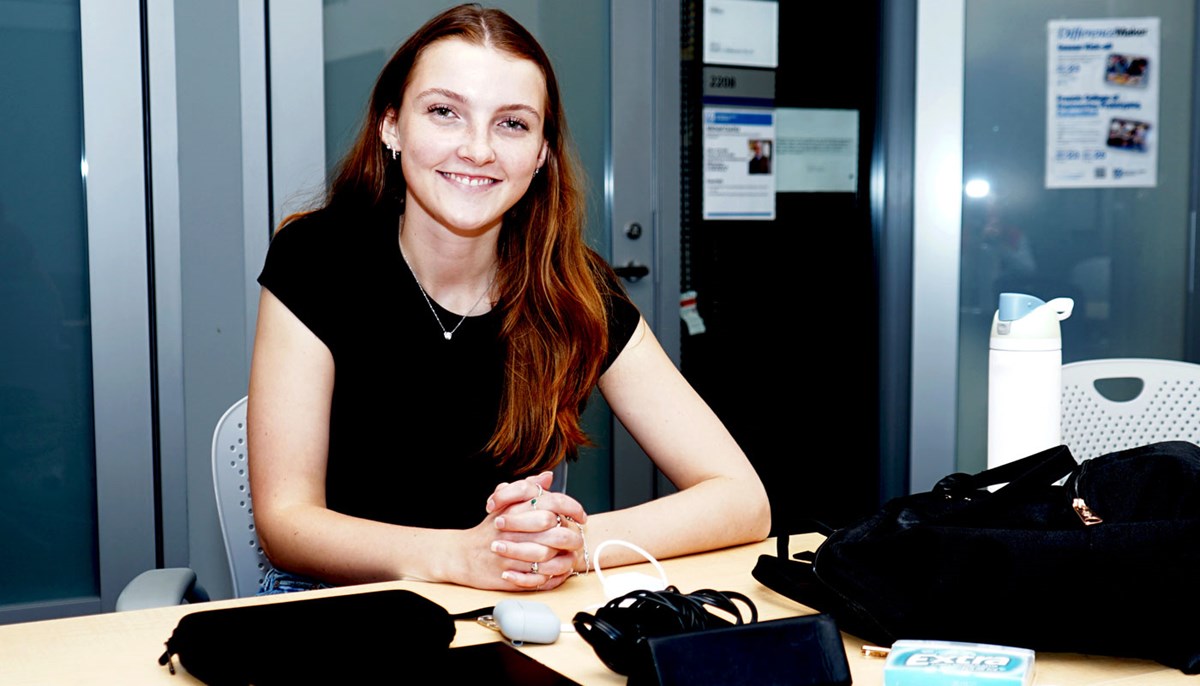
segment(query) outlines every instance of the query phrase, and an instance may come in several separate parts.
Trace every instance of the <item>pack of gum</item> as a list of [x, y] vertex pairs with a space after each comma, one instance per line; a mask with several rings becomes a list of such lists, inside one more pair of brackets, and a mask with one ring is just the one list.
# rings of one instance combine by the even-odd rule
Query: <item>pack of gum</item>
[[1035, 651], [1015, 647], [946, 641], [918, 640], [897, 640], [888, 651], [884, 671], [884, 686], [1030, 686], [1033, 680]]

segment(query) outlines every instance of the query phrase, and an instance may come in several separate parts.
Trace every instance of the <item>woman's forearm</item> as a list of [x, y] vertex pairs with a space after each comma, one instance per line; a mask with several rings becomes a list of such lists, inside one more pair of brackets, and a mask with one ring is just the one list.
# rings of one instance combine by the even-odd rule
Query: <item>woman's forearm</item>
[[[757, 479], [714, 477], [679, 492], [628, 508], [590, 516], [586, 529], [586, 544], [592, 552], [603, 540], [618, 539], [633, 543], [660, 559], [763, 540], [770, 531], [770, 508], [765, 491]], [[605, 549], [601, 563], [605, 567], [642, 562], [643, 558], [636, 552], [621, 546], [611, 546]]]
[[467, 535], [461, 530], [439, 530], [400, 526], [353, 517], [314, 505], [294, 505], [273, 513], [256, 512], [261, 544], [273, 565], [296, 573], [314, 577], [335, 584], [351, 584], [400, 579], [461, 582], [464, 564], [462, 539]]

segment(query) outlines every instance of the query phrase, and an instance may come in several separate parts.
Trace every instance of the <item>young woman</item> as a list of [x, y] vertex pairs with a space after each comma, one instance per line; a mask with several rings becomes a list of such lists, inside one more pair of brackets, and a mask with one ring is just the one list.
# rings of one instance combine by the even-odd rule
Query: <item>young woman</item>
[[[263, 285], [250, 383], [248, 430], [256, 525], [264, 550], [280, 572], [268, 576], [265, 592], [404, 577], [504, 590], [551, 589], [590, 565], [589, 550], [610, 537], [633, 542], [662, 558], [762, 539], [770, 529], [767, 496], [755, 472], [723, 425], [675, 369], [607, 266], [584, 242], [582, 196], [551, 63], [532, 36], [504, 12], [463, 4], [432, 18], [395, 53], [377, 79], [364, 125], [320, 208], [286, 220], [274, 238], [259, 281]], [[623, 424], [680, 492], [636, 507], [589, 517], [574, 498], [551, 491], [551, 468], [586, 443], [579, 414], [596, 386]], [[639, 561], [620, 547], [604, 559], [605, 566]]]

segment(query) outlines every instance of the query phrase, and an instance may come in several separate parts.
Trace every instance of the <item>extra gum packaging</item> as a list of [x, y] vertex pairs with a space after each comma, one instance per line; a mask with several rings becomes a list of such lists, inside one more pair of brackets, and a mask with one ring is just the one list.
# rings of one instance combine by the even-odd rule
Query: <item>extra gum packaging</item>
[[884, 671], [884, 686], [1031, 686], [1033, 679], [1035, 651], [1016, 647], [943, 641], [915, 640], [897, 640], [888, 653]]

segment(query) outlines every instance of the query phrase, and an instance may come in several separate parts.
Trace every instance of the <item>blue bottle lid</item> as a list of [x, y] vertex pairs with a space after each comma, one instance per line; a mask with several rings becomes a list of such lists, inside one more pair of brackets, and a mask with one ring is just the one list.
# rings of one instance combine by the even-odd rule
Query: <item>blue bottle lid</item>
[[1000, 294], [997, 318], [1002, 321], [1013, 321], [1023, 317], [1046, 303], [1039, 298], [1026, 294], [1005, 292]]

